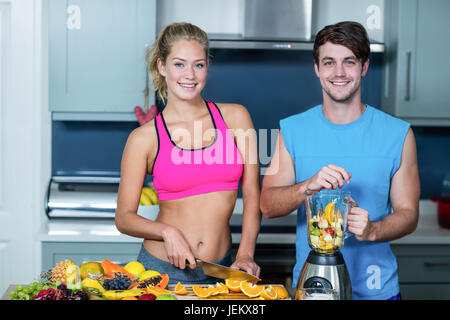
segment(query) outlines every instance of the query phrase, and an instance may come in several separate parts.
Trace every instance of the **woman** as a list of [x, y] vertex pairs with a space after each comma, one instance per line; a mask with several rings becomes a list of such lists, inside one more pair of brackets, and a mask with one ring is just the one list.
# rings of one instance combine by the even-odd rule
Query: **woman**
[[[217, 279], [205, 276], [200, 268], [196, 268], [195, 258], [218, 263], [259, 276], [260, 269], [253, 259], [256, 240], [260, 225], [259, 199], [260, 195], [256, 135], [250, 115], [243, 106], [235, 104], [216, 104], [203, 99], [200, 94], [206, 83], [209, 60], [209, 43], [206, 33], [197, 27], [188, 23], [174, 23], [165, 27], [161, 32], [151, 51], [146, 56], [154, 87], [167, 106], [158, 114], [155, 119], [136, 129], [130, 134], [123, 154], [116, 215], [116, 226], [120, 232], [144, 239], [138, 259], [146, 268], [169, 274], [170, 283], [215, 283]], [[138, 204], [146, 173], [154, 175], [153, 182], [159, 196], [159, 213], [155, 221], [151, 221], [137, 214]], [[229, 221], [235, 206], [239, 181], [241, 185], [244, 206], [241, 239], [234, 263], [231, 258], [231, 236]]]

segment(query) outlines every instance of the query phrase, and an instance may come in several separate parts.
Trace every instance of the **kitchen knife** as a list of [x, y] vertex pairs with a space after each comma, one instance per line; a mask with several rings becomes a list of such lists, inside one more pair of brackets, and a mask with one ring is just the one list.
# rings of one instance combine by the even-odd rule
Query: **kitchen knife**
[[204, 261], [196, 258], [196, 264], [202, 267], [204, 274], [214, 277], [224, 279], [228, 279], [228, 278], [237, 280], [253, 282], [257, 282], [261, 280], [261, 279], [246, 272], [234, 269], [221, 265]]

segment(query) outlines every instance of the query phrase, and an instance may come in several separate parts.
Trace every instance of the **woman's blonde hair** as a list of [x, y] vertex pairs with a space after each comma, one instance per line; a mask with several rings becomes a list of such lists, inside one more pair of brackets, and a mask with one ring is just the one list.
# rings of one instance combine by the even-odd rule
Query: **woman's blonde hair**
[[174, 43], [179, 40], [194, 40], [198, 41], [205, 51], [206, 59], [209, 60], [209, 42], [207, 34], [200, 28], [192, 24], [184, 22], [179, 23], [172, 23], [166, 26], [159, 34], [157, 39], [152, 47], [147, 48], [145, 58], [152, 81], [154, 89], [158, 94], [162, 101], [165, 102], [167, 95], [167, 85], [165, 79], [165, 77], [160, 74], [158, 68], [158, 60], [160, 59], [164, 65]]

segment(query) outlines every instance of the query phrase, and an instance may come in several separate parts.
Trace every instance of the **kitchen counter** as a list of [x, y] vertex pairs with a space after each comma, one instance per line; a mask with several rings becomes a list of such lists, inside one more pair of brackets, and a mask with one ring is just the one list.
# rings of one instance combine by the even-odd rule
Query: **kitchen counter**
[[[142, 239], [122, 234], [118, 231], [112, 219], [92, 219], [88, 220], [62, 219], [52, 219], [45, 222], [37, 236], [39, 241], [44, 242], [100, 242], [123, 243], [140, 243]], [[418, 227], [414, 233], [397, 240], [390, 242], [395, 245], [428, 244], [450, 244], [450, 229], [444, 229], [439, 226], [437, 221], [436, 204], [430, 201], [424, 200], [420, 200], [420, 214]], [[295, 233], [291, 232], [287, 233], [259, 233], [257, 244], [295, 244]], [[268, 225], [275, 226], [288, 225], [295, 226], [296, 216], [295, 212], [283, 218], [270, 219], [270, 220], [263, 218], [262, 226]], [[140, 209], [139, 214], [150, 219], [155, 219], [158, 212], [158, 206], [153, 206]], [[242, 203], [238, 201], [230, 223], [238, 223], [242, 216]], [[232, 239], [233, 243], [240, 243], [240, 233], [232, 233]]]

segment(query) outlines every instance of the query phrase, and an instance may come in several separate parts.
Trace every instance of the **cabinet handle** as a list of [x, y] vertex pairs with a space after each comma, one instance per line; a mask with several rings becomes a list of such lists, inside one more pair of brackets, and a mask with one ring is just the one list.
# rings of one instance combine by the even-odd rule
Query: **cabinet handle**
[[411, 51], [407, 51], [406, 54], [406, 90], [404, 99], [405, 101], [409, 101], [410, 99], [410, 87], [411, 69]]
[[442, 263], [436, 262], [437, 263], [433, 262], [424, 262], [424, 266], [427, 267], [450, 267], [450, 262], [440, 262]]

